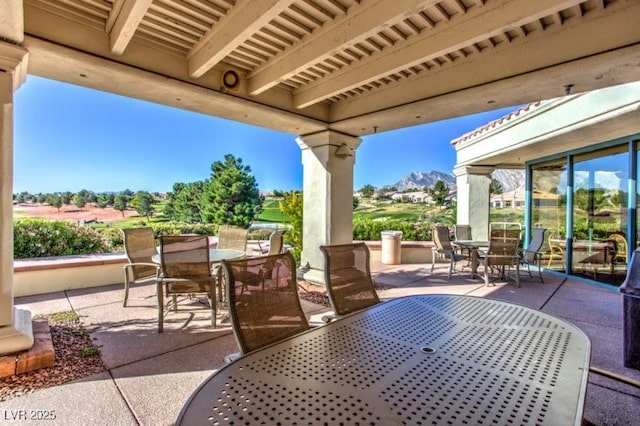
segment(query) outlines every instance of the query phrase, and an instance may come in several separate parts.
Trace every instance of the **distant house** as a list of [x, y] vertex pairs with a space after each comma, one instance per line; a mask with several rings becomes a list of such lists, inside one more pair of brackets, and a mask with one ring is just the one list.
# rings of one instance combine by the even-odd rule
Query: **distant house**
[[433, 200], [430, 194], [420, 191], [415, 192], [397, 193], [391, 194], [391, 199], [395, 201], [399, 200], [403, 202], [419, 203], [423, 203], [432, 204]]
[[512, 208], [521, 209], [525, 207], [525, 203], [524, 188], [519, 188], [512, 191], [505, 192], [501, 194], [491, 194], [490, 199], [490, 204], [492, 208]]

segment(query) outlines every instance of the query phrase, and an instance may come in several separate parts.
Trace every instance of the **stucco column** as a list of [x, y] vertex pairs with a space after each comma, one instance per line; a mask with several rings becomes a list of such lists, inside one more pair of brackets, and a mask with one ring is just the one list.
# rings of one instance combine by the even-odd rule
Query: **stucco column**
[[454, 169], [454, 175], [456, 176], [457, 190], [457, 224], [470, 224], [474, 239], [479, 240], [488, 240], [488, 234], [491, 174], [494, 168], [481, 166], [465, 166]]
[[22, 48], [13, 44], [0, 42], [0, 354], [10, 353], [30, 348], [33, 344], [33, 337], [30, 311], [15, 309], [13, 302], [13, 156], [13, 93], [24, 82], [26, 75], [27, 52]]
[[300, 137], [296, 140], [302, 151], [304, 204], [303, 209], [303, 248], [301, 256], [301, 271], [305, 280], [324, 285], [324, 259], [319, 247], [325, 245], [345, 244], [353, 241], [353, 168], [355, 161], [355, 151], [361, 141], [360, 139], [333, 131], [325, 131], [320, 133]]

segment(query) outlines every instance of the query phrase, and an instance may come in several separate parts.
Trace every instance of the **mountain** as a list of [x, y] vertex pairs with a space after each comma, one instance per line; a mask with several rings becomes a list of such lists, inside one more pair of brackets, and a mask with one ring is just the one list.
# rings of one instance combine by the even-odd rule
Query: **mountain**
[[[435, 185], [437, 181], [441, 180], [452, 190], [456, 188], [456, 180], [455, 176], [437, 171], [432, 171], [428, 172], [413, 172], [405, 176], [399, 181], [391, 186], [396, 187], [398, 191], [404, 191], [410, 189], [422, 190], [425, 186], [431, 188]], [[497, 169], [492, 173], [492, 177], [500, 182], [502, 185], [504, 192], [512, 191], [519, 188], [524, 188], [525, 182], [525, 175], [524, 170], [517, 170]]]
[[500, 182], [503, 188], [503, 192], [508, 192], [513, 191], [517, 189], [524, 189], [525, 185], [525, 170], [503, 169], [495, 169], [492, 174], [492, 178], [493, 178]]
[[426, 186], [431, 188], [435, 185], [437, 181], [441, 180], [451, 189], [455, 188], [456, 184], [456, 178], [452, 175], [436, 171], [424, 172], [413, 172], [405, 176], [399, 181], [392, 186], [396, 187], [398, 191], [403, 191], [410, 189], [422, 190]]

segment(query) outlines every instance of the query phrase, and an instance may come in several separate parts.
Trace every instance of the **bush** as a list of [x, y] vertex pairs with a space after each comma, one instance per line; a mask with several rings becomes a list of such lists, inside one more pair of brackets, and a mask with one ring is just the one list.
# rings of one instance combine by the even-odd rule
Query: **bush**
[[403, 231], [402, 239], [406, 241], [426, 241], [431, 240], [431, 236], [430, 223], [422, 222], [408, 222], [397, 220], [392, 220], [356, 219], [353, 224], [353, 240], [359, 241], [364, 240], [378, 241], [381, 240], [381, 232], [388, 230]]
[[14, 221], [14, 258], [19, 259], [25, 258], [103, 253], [111, 252], [112, 250], [106, 238], [90, 227], [82, 227], [70, 222], [62, 221], [51, 221], [43, 219], [27, 218]]
[[167, 222], [165, 223], [154, 224], [150, 227], [154, 228], [155, 237], [170, 235], [190, 234], [207, 235], [218, 235], [218, 225], [214, 224], [199, 224], [180, 222]]

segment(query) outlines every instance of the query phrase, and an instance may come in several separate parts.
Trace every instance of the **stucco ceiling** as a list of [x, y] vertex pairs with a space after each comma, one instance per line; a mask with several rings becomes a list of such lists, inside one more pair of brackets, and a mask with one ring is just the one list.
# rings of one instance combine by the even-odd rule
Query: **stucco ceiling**
[[357, 136], [560, 96], [569, 84], [573, 93], [640, 79], [640, 1], [615, 0], [235, 0], [24, 0], [24, 39], [16, 41], [29, 51], [29, 73], [301, 135], [331, 129]]

